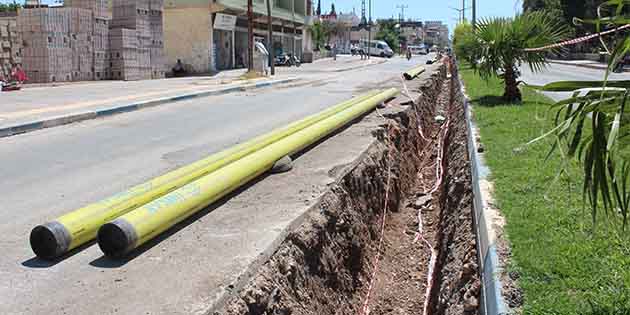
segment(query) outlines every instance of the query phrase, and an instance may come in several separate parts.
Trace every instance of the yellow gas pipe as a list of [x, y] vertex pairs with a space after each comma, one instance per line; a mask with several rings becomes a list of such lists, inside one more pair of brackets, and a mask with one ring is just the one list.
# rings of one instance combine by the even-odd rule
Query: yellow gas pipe
[[425, 72], [425, 68], [422, 66], [418, 66], [418, 67], [411, 69], [407, 71], [403, 74], [406, 80], [412, 80], [424, 72]]
[[188, 165], [175, 170], [100, 201], [86, 206], [66, 214], [53, 221], [37, 226], [31, 231], [30, 238], [31, 247], [38, 257], [46, 259], [53, 259], [62, 255], [73, 249], [94, 239], [100, 226], [152, 200], [181, 187], [195, 180], [289, 135], [331, 116], [352, 106], [356, 103], [374, 96], [378, 92], [372, 92], [341, 103], [328, 109], [235, 146]]
[[356, 104], [344, 110], [265, 147], [165, 195], [135, 209], [111, 222], [103, 225], [98, 231], [97, 240], [100, 248], [107, 256], [116, 257], [123, 256], [144, 243], [234, 190], [267, 171], [280, 159], [297, 152], [328, 135], [360, 116], [375, 108], [378, 104], [393, 97], [398, 93], [398, 89], [389, 89]]

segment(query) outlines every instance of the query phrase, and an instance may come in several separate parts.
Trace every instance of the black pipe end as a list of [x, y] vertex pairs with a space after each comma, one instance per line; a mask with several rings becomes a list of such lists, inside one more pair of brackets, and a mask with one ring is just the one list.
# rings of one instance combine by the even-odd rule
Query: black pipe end
[[122, 257], [134, 249], [137, 239], [137, 235], [133, 226], [124, 219], [119, 218], [109, 223], [102, 225], [97, 232], [97, 241], [100, 248], [107, 257], [118, 258]]
[[414, 78], [414, 77], [407, 73], [404, 73], [403, 75], [406, 80], [413, 80]]
[[71, 241], [71, 236], [68, 230], [60, 222], [55, 221], [34, 227], [30, 234], [30, 244], [33, 251], [39, 258], [50, 260], [61, 256], [68, 251]]

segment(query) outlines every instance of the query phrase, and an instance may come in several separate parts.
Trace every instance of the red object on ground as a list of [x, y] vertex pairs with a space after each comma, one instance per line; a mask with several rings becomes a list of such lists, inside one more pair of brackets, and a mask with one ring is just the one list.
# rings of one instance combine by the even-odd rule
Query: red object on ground
[[28, 78], [26, 75], [26, 74], [23, 69], [19, 68], [15, 70], [14, 69], [13, 76], [12, 74], [14, 80], [20, 83], [22, 83], [28, 80]]

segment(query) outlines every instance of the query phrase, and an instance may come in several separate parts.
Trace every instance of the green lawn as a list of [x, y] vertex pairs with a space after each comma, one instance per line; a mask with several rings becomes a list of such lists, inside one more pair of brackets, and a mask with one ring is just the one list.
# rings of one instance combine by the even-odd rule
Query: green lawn
[[522, 106], [501, 103], [502, 87], [498, 79], [487, 83], [464, 66], [460, 71], [466, 85], [466, 90], [474, 105], [474, 117], [481, 133], [481, 140], [486, 150], [486, 161], [492, 173], [492, 179], [496, 186], [495, 198], [507, 221], [507, 234], [512, 246], [513, 258], [511, 270], [519, 272], [519, 284], [524, 292], [523, 314], [630, 314], [630, 237], [620, 235], [601, 227], [593, 235], [589, 209], [582, 210], [581, 184], [579, 168], [575, 164], [569, 167], [571, 182], [566, 175], [554, 182], [561, 160], [557, 154], [545, 163], [545, 158], [550, 148], [551, 139], [547, 139], [521, 150], [524, 144], [551, 129], [551, 113], [546, 110], [552, 101], [531, 90], [524, 89]]

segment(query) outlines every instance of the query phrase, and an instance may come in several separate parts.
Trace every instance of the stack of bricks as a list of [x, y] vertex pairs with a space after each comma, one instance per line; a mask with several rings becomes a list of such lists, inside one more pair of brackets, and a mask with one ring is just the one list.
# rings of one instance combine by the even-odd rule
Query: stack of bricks
[[110, 13], [107, 0], [64, 0], [64, 6], [67, 7], [80, 8], [88, 10], [92, 12], [95, 18], [111, 19], [111, 13]]
[[8, 78], [10, 76], [11, 70], [14, 66], [22, 63], [21, 53], [22, 55], [22, 42], [19, 31], [17, 27], [17, 19], [16, 15], [12, 15], [6, 14], [6, 16], [0, 16], [0, 77]]
[[[134, 80], [135, 79], [150, 79], [150, 55], [148, 56], [149, 51], [145, 47], [148, 42], [149, 27], [148, 24], [149, 0], [113, 0], [110, 46], [111, 45], [114, 79]], [[126, 46], [120, 46], [124, 43], [118, 37], [119, 34], [125, 34], [125, 40]], [[121, 72], [122, 67], [123, 78], [116, 75]]]
[[[113, 79], [132, 80], [163, 78], [165, 73], [162, 16], [164, 0], [113, 0], [111, 14], [109, 8], [110, 0], [65, 0], [65, 6], [52, 8], [44, 7], [22, 9], [17, 18], [17, 30], [16, 35], [22, 39], [16, 43], [24, 43], [19, 60], [20, 49], [19, 45], [4, 44], [4, 37], [0, 37], [0, 53], [0, 65], [4, 63], [5, 54], [4, 46], [11, 46], [10, 64], [22, 63], [30, 82], [48, 82]], [[12, 31], [5, 31], [0, 23], [0, 36]]]
[[[119, 29], [125, 30], [125, 34], [130, 34], [135, 30], [136, 42], [135, 54], [131, 52], [129, 46], [125, 47], [119, 46], [122, 42], [112, 35], [110, 42], [112, 55], [112, 62], [117, 61], [120, 69], [121, 64], [128, 68], [127, 64], [136, 66], [136, 70], [128, 69], [124, 72], [137, 73], [137, 79], [163, 78], [165, 73], [164, 69], [163, 32], [162, 22], [163, 0], [113, 0], [111, 32], [115, 30], [117, 35], [122, 33]], [[135, 61], [116, 60], [116, 56], [135, 58]], [[112, 77], [117, 78], [118, 70]], [[120, 53], [123, 49], [125, 53]]]
[[109, 33], [110, 39], [111, 76], [114, 80], [137, 80], [141, 79], [138, 64], [138, 42], [135, 30], [126, 28], [112, 28]]
[[91, 42], [88, 44], [92, 46], [93, 61], [93, 80], [102, 80], [111, 78], [111, 72], [109, 58], [109, 29], [111, 18], [107, 0], [64, 0], [64, 6], [74, 8], [78, 8], [88, 10], [92, 13], [92, 27]]
[[98, 80], [111, 79], [110, 56], [110, 48], [109, 29], [110, 19], [95, 17], [94, 20], [93, 44], [94, 60], [94, 71], [95, 75], [93, 79]]
[[[73, 57], [73, 49], [71, 45], [72, 35], [70, 31], [72, 16], [72, 11], [61, 8], [33, 8], [22, 10], [18, 16], [18, 23], [23, 41], [23, 55], [24, 69], [31, 82], [46, 82], [69, 81], [73, 80], [73, 66], [79, 66]], [[74, 41], [76, 45], [78, 38]]]
[[164, 54], [164, 47], [163, 40], [164, 42], [163, 25], [163, 14], [164, 0], [150, 0], [149, 5], [149, 18], [150, 40], [149, 47], [150, 51], [151, 75], [153, 79], [165, 78], [166, 67], [165, 66], [166, 62]]
[[94, 48], [93, 44], [94, 38], [94, 33], [93, 29], [94, 25], [93, 14], [91, 10], [79, 8], [61, 8], [70, 12], [69, 28], [70, 46], [72, 50], [72, 81], [78, 81], [93, 80], [94, 76]]

